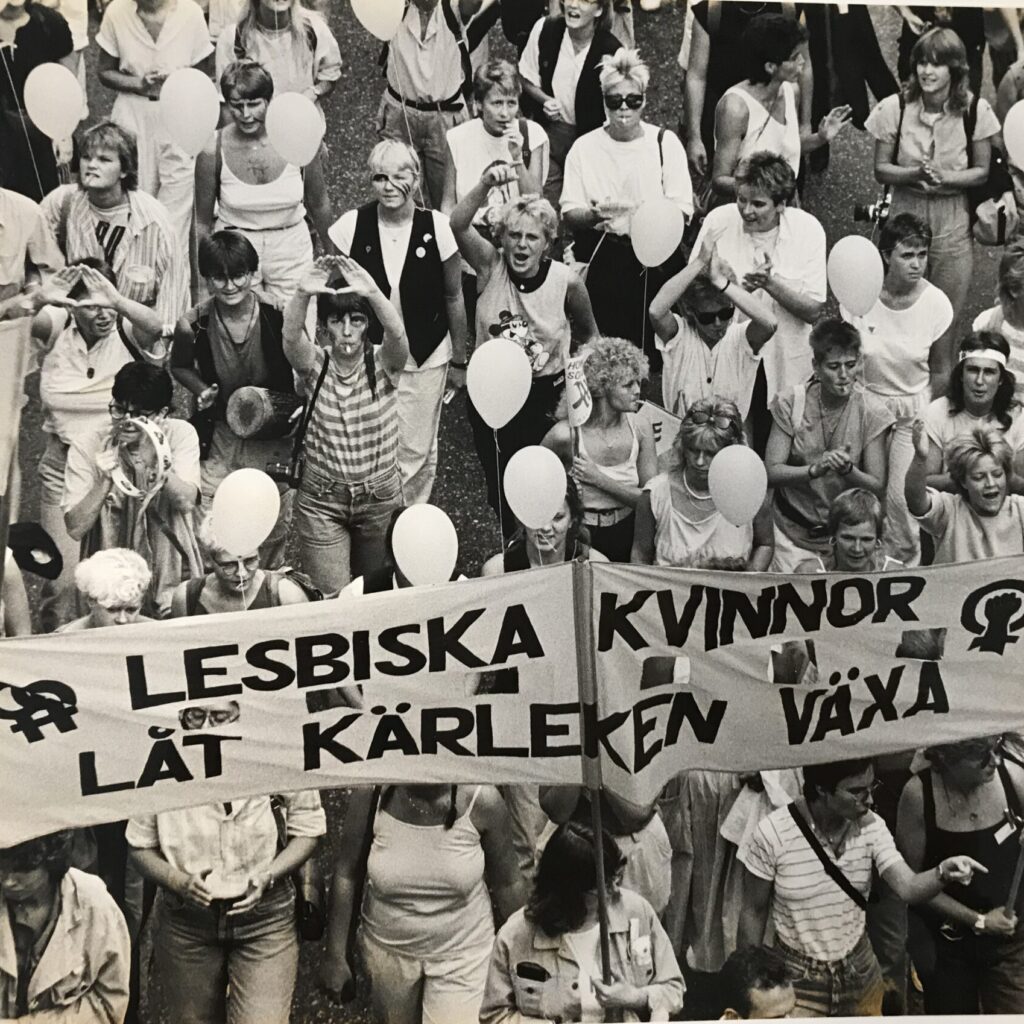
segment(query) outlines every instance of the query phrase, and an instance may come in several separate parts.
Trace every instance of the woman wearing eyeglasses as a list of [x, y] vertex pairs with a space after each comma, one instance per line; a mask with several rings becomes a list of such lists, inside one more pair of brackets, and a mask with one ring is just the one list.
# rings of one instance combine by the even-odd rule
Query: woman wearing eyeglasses
[[753, 390], [763, 348], [774, 335], [778, 324], [766, 304], [739, 286], [730, 267], [719, 258], [712, 248], [705, 245], [697, 259], [667, 281], [651, 302], [649, 315], [656, 333], [658, 349], [663, 353], [662, 391], [664, 408], [681, 417], [696, 402], [720, 398], [734, 402], [745, 420], [749, 412]]
[[709, 489], [708, 474], [713, 457], [726, 446], [747, 444], [739, 411], [733, 402], [714, 399], [694, 403], [687, 411], [673, 444], [671, 468], [648, 482], [638, 507], [631, 562], [641, 564], [665, 566], [700, 567], [710, 562], [740, 564], [748, 571], [766, 571], [772, 559], [773, 545], [770, 512], [766, 501], [751, 524], [736, 527], [717, 510]]
[[560, 204], [563, 221], [573, 235], [573, 259], [588, 266], [586, 282], [598, 327], [603, 335], [627, 338], [645, 349], [651, 345], [651, 330], [645, 306], [664, 279], [662, 272], [645, 268], [636, 258], [630, 236], [630, 214], [646, 201], [667, 196], [687, 218], [693, 213], [693, 197], [685, 151], [676, 134], [643, 121], [650, 72], [636, 50], [622, 48], [600, 60], [600, 82], [605, 112], [605, 125], [579, 137], [566, 157]]
[[[194, 396], [197, 410], [192, 421], [199, 434], [202, 481], [202, 508], [209, 512], [216, 489], [228, 474], [243, 467], [266, 471], [268, 465], [289, 463], [293, 442], [286, 436], [266, 439], [238, 437], [227, 423], [227, 404], [236, 391], [244, 387], [263, 388], [277, 396], [292, 396], [296, 404], [294, 376], [283, 349], [283, 316], [280, 309], [258, 296], [253, 288], [259, 276], [259, 255], [247, 237], [240, 232], [223, 230], [199, 239], [197, 267], [211, 296], [188, 311], [177, 324], [171, 361], [174, 378]], [[265, 567], [275, 569], [283, 563], [294, 492], [280, 483], [281, 508], [276, 525], [260, 548]]]
[[728, 89], [717, 104], [715, 115], [715, 147], [711, 183], [718, 194], [732, 198], [736, 192], [734, 173], [739, 162], [758, 151], [775, 153], [787, 161], [795, 175], [799, 174], [801, 155], [829, 144], [849, 121], [851, 110], [849, 106], [837, 107], [824, 116], [815, 132], [800, 120], [800, 84], [807, 52], [807, 31], [798, 21], [780, 14], [767, 13], [757, 16], [749, 23], [740, 39], [740, 58], [746, 64], [747, 78]]
[[[259, 271], [254, 282], [267, 299], [282, 308], [297, 288], [304, 269], [313, 260], [313, 246], [306, 220], [307, 214], [325, 246], [333, 216], [324, 178], [321, 151], [303, 168], [287, 163], [270, 145], [265, 124], [267, 111], [274, 94], [274, 81], [265, 66], [252, 61], [240, 61], [230, 64], [221, 75], [220, 84], [230, 123], [218, 132], [197, 159], [195, 185], [197, 232], [200, 240], [216, 228], [236, 230], [247, 237], [259, 254]], [[199, 283], [194, 267], [193, 288]]]
[[[1005, 906], [1020, 849], [1018, 825], [1009, 825], [1007, 809], [1019, 819], [1024, 809], [1024, 769], [1002, 760], [1001, 737], [992, 736], [927, 747], [928, 765], [906, 784], [899, 804], [897, 842], [909, 865], [916, 870], [928, 870], [948, 856], [965, 854], [985, 864], [988, 873], [975, 875], [970, 884], [936, 896], [914, 914], [934, 942], [934, 969], [923, 974], [925, 1013], [971, 1014], [1024, 1013], [1024, 932], [1019, 921], [1024, 913], [1024, 890], [1011, 907]], [[924, 957], [917, 957], [918, 970], [923, 970]]]
[[872, 808], [876, 783], [871, 760], [862, 759], [805, 766], [802, 797], [764, 817], [738, 855], [746, 871], [744, 882], [747, 897], [739, 918], [738, 947], [761, 945], [769, 915], [775, 929], [775, 949], [793, 974], [798, 1016], [872, 1016], [881, 1014], [884, 986], [879, 966], [865, 931], [865, 916], [873, 869], [906, 903], [927, 902], [951, 883], [969, 885], [976, 874], [988, 868], [971, 856], [950, 853], [936, 859], [930, 868], [915, 873], [897, 850], [889, 829]]
[[861, 358], [861, 338], [855, 327], [832, 318], [816, 324], [810, 336], [814, 376], [809, 384], [799, 384], [777, 397], [770, 407], [774, 421], [765, 456], [769, 487], [774, 488], [773, 511], [775, 550], [772, 571], [793, 573], [807, 560], [830, 553], [829, 511], [834, 498], [851, 487], [863, 487], [881, 499], [885, 493], [886, 469], [886, 437], [894, 418], [878, 398], [866, 391], [856, 380]]

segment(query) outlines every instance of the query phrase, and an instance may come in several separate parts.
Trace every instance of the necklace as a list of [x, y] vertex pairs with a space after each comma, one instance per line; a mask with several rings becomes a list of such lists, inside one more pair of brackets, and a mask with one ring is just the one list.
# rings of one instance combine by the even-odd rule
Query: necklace
[[955, 789], [951, 789], [943, 776], [940, 773], [939, 777], [941, 781], [946, 798], [947, 804], [951, 811], [955, 813], [953, 802], [950, 797], [955, 793], [961, 805], [962, 810], [967, 812], [968, 818], [972, 823], [976, 823], [980, 816], [980, 809], [976, 809], [972, 810], [972, 801], [970, 795]]
[[711, 496], [710, 491], [706, 493], [702, 494], [692, 489], [687, 480], [685, 470], [682, 475], [683, 486], [687, 494], [696, 501], [706, 501], [711, 500]]
[[253, 327], [258, 309], [258, 304], [253, 296], [251, 297], [252, 307], [248, 323], [240, 339], [234, 336], [223, 317], [215, 301], [214, 310], [218, 320], [228, 340], [234, 347], [239, 348], [247, 342]]
[[831, 451], [832, 443], [848, 411], [850, 404], [849, 399], [845, 402], [830, 432], [826, 436], [826, 416], [824, 406], [821, 400], [821, 385], [819, 381], [817, 396], [817, 403], [819, 411], [820, 425], [822, 440], [822, 452]]
[[717, 343], [713, 348], [708, 346], [707, 343], [701, 340], [701, 355], [702, 365], [708, 386], [713, 383], [713, 379], [717, 372], [717, 365], [719, 354], [719, 349]]

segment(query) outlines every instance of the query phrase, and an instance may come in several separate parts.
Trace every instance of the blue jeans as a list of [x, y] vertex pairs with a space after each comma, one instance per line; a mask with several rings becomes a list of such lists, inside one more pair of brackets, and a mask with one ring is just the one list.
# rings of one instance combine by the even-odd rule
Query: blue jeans
[[844, 958], [834, 961], [818, 961], [790, 948], [776, 940], [776, 951], [790, 969], [797, 998], [795, 1015], [811, 1017], [842, 1016], [880, 1016], [885, 986], [879, 966], [866, 934], [862, 934], [855, 948]]
[[156, 960], [162, 978], [169, 1019], [180, 1024], [285, 1024], [289, 1018], [299, 954], [295, 918], [295, 895], [289, 879], [280, 880], [250, 913], [234, 918], [227, 917], [228, 901], [217, 901], [209, 908], [198, 908], [169, 893], [163, 892], [155, 939]]
[[386, 533], [392, 514], [403, 506], [403, 491], [398, 465], [364, 481], [353, 483], [333, 479], [307, 464], [304, 469], [295, 506], [295, 522], [303, 567], [318, 588], [328, 597], [335, 596], [351, 579], [383, 566], [387, 558]]

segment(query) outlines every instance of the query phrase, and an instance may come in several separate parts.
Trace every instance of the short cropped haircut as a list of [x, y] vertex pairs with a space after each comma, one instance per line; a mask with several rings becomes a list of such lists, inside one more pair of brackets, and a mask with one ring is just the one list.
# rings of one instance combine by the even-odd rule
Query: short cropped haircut
[[257, 251], [247, 237], [239, 231], [227, 229], [217, 231], [200, 239], [198, 246], [198, 269], [203, 278], [215, 277], [232, 278], [246, 273], [255, 274], [259, 267], [259, 259]]
[[111, 394], [113, 399], [122, 404], [132, 406], [141, 411], [152, 413], [158, 412], [171, 406], [173, 399], [173, 388], [171, 376], [166, 369], [155, 365], [138, 361], [133, 361], [121, 367], [115, 375]]
[[136, 552], [122, 548], [110, 548], [98, 552], [77, 565], [74, 576], [77, 590], [89, 600], [103, 606], [141, 604], [151, 581], [152, 573], [146, 561]]
[[829, 351], [836, 349], [846, 352], [860, 352], [862, 343], [859, 331], [854, 325], [838, 318], [827, 318], [816, 323], [810, 333], [809, 340], [813, 360], [818, 361], [826, 356]]
[[774, 950], [761, 946], [752, 946], [735, 950], [728, 958], [722, 968], [719, 977], [724, 1007], [733, 1010], [743, 1019], [749, 1018], [752, 1010], [751, 992], [766, 991], [791, 985], [793, 979], [786, 964]]
[[771, 76], [764, 66], [768, 63], [781, 64], [789, 59], [795, 49], [809, 38], [806, 29], [795, 19], [781, 14], [765, 13], [752, 18], [742, 32], [739, 42], [739, 51], [741, 66], [747, 80], [755, 84], [765, 84], [771, 81]]
[[930, 248], [933, 236], [932, 230], [929, 224], [917, 215], [909, 212], [904, 212], [888, 219], [880, 233], [878, 247], [883, 256], [889, 256], [899, 244], [909, 241], [921, 241], [926, 247]]
[[837, 496], [830, 506], [827, 520], [829, 536], [834, 536], [837, 530], [844, 525], [850, 527], [870, 522], [875, 530], [876, 538], [881, 538], [883, 533], [884, 513], [879, 499], [865, 488], [850, 488]]
[[737, 187], [743, 186], [767, 194], [774, 204], [789, 203], [796, 195], [796, 177], [791, 166], [783, 157], [769, 151], [756, 151], [740, 162], [734, 175]]
[[252, 60], [240, 60], [227, 65], [220, 78], [221, 93], [225, 101], [230, 103], [233, 98], [253, 100], [260, 99], [270, 101], [274, 95], [274, 85], [272, 77], [264, 65]]
[[[101, 258], [89, 256], [74, 260], [69, 262], [69, 267], [79, 266], [88, 267], [97, 271], [117, 288], [116, 276], [111, 266]], [[83, 280], [79, 280], [68, 293], [68, 298], [75, 300], [85, 298], [89, 293], [88, 287]]]
[[502, 211], [499, 232], [499, 237], [503, 240], [505, 235], [512, 225], [522, 217], [531, 217], [544, 234], [549, 245], [553, 244], [558, 234], [559, 222], [557, 213], [549, 201], [540, 196], [528, 195], [519, 197], [507, 204]]
[[473, 79], [473, 97], [478, 102], [482, 102], [493, 91], [497, 90], [507, 95], [518, 99], [522, 90], [521, 81], [516, 68], [510, 61], [499, 59], [492, 59], [477, 69]]
[[100, 121], [83, 132], [79, 138], [79, 159], [102, 149], [107, 149], [117, 153], [122, 174], [122, 185], [125, 191], [130, 191], [138, 188], [138, 151], [136, 135], [108, 119]]
[[843, 780], [862, 773], [873, 763], [869, 757], [811, 765], [803, 767], [803, 793], [805, 800], [809, 802], [819, 796], [834, 793], [837, 787]]
[[399, 170], [410, 170], [419, 180], [422, 172], [420, 159], [416, 151], [404, 141], [396, 139], [384, 139], [376, 144], [371, 151], [367, 161], [367, 165], [372, 174], [380, 171], [384, 163], [393, 160], [397, 165]]

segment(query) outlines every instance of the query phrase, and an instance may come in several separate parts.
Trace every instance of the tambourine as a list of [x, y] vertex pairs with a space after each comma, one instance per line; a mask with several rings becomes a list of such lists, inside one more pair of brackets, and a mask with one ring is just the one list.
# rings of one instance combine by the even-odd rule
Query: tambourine
[[121, 422], [132, 424], [144, 432], [154, 451], [154, 459], [151, 468], [155, 472], [147, 489], [142, 490], [128, 478], [123, 466], [119, 463], [110, 474], [114, 486], [124, 495], [134, 498], [143, 498], [161, 489], [172, 468], [172, 453], [165, 434], [156, 424], [145, 418], [129, 417]]

